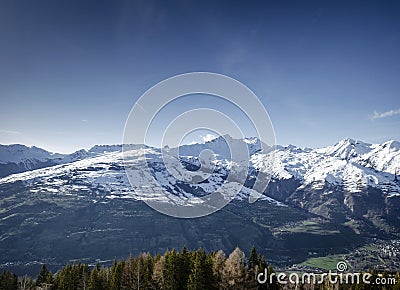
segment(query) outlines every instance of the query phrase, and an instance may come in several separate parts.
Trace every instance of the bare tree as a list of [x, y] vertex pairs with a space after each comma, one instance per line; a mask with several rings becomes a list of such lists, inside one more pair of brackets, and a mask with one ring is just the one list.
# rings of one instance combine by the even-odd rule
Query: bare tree
[[25, 290], [29, 290], [34, 289], [33, 283], [32, 279], [25, 275], [25, 276], [22, 277], [18, 279], [18, 289]]
[[230, 254], [228, 258], [225, 262], [222, 274], [222, 289], [243, 289], [246, 276], [245, 261], [245, 255], [243, 251], [237, 246], [234, 251]]

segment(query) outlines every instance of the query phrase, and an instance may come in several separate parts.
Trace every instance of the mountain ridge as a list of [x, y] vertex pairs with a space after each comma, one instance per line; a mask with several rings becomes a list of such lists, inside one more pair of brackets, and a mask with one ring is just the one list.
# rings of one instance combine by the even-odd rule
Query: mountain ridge
[[[55, 157], [71, 155], [81, 151], [92, 152], [97, 152], [102, 150], [100, 149], [106, 149], [103, 151], [111, 151], [111, 149], [120, 149], [124, 145], [130, 145], [145, 146], [160, 149], [159, 147], [152, 146], [144, 144], [124, 144], [120, 143], [114, 144], [95, 144], [88, 149], [78, 149], [71, 153], [65, 153], [53, 152], [37, 146], [35, 145], [26, 145], [19, 143], [14, 143], [10, 144], [0, 144], [0, 163], [4, 163], [8, 161], [3, 159], [3, 152], [9, 149], [15, 148], [15, 151], [9, 153], [14, 153], [17, 151], [37, 150], [45, 152], [49, 155]], [[359, 140], [351, 138], [345, 138], [332, 145], [325, 146], [312, 148], [307, 146], [303, 147], [298, 146], [294, 144], [286, 144], [288, 145], [276, 144], [268, 147], [274, 147], [274, 146], [286, 148], [290, 147], [294, 148], [298, 148], [304, 150], [322, 150], [327, 148], [334, 147], [341, 144], [349, 143], [350, 145], [354, 145], [361, 144], [369, 146], [376, 146], [381, 145], [385, 147], [388, 146], [395, 149], [400, 149], [400, 141], [392, 139], [381, 143], [369, 143]], [[235, 139], [226, 134], [225, 138], [226, 137], [237, 140], [242, 140], [249, 144], [256, 144], [260, 142], [260, 139], [256, 137], [246, 137], [242, 139]], [[215, 142], [224, 138], [224, 136], [221, 136], [205, 142], [199, 142], [180, 145], [182, 146], [189, 147], [193, 145], [200, 145]]]
[[[122, 145], [94, 146], [92, 152], [78, 151], [68, 162], [49, 165], [0, 178], [0, 226], [2, 230], [0, 237], [0, 249], [4, 254], [0, 261], [0, 265], [29, 265], [40, 257], [59, 265], [74, 259], [111, 259], [125, 256], [130, 252], [151, 251], [155, 252], [168, 248], [185, 246], [229, 250], [236, 245], [248, 248], [255, 244], [276, 263], [300, 261], [313, 252], [321, 255], [366, 244], [369, 239], [400, 239], [400, 184], [395, 173], [400, 162], [400, 152], [396, 140], [374, 145], [352, 140], [343, 140], [334, 145], [320, 149], [299, 148], [293, 145], [286, 146], [274, 145], [261, 152], [256, 140], [231, 139], [224, 143], [221, 139], [194, 145], [185, 145], [180, 156], [181, 165], [200, 179], [212, 173], [206, 180], [188, 185], [171, 176], [164, 164], [163, 152], [176, 152], [173, 147], [160, 149], [142, 145], [131, 145], [124, 148], [131, 158], [133, 180], [142, 184], [154, 179], [170, 196], [150, 192], [146, 195], [137, 190], [127, 178]], [[148, 207], [144, 202], [153, 199], [163, 202], [173, 202], [178, 203], [200, 198], [214, 192], [224, 183], [235, 189], [235, 181], [226, 179], [233, 163], [227, 156], [227, 144], [237, 142], [247, 146], [251, 154], [248, 175], [243, 187], [236, 197], [223, 209], [205, 218], [184, 220], [167, 217]], [[250, 205], [247, 201], [254, 191], [253, 186], [256, 178], [266, 179], [271, 177], [270, 182], [258, 201]], [[201, 151], [209, 148], [216, 153], [210, 163], [212, 167], [201, 171]], [[146, 164], [138, 162], [144, 152], [146, 157]], [[150, 170], [142, 170], [144, 165]]]

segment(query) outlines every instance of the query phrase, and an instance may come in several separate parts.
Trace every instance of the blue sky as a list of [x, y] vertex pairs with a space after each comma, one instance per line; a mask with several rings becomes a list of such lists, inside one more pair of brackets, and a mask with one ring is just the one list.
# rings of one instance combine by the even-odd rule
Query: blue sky
[[[400, 4], [395, 1], [133, 1], [11, 1], [0, 1], [0, 140], [2, 144], [18, 143], [33, 145], [60, 152], [68, 152], [98, 144], [121, 144], [124, 124], [130, 110], [142, 93], [163, 79], [186, 72], [207, 71], [225, 74], [244, 83], [257, 94], [270, 114], [275, 130], [277, 143], [316, 147], [332, 144], [348, 136], [368, 142], [381, 142], [393, 139], [399, 140], [400, 116]], [[219, 104], [197, 97], [195, 104], [216, 106]], [[178, 103], [175, 112], [181, 111], [184, 102]]]

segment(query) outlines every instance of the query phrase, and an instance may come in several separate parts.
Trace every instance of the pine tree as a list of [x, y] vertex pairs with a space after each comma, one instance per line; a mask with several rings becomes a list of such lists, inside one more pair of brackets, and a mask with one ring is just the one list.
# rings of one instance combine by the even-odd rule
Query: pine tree
[[133, 275], [133, 289], [145, 289], [144, 286], [143, 276], [144, 268], [144, 262], [142, 254], [138, 254], [140, 255], [135, 259]]
[[259, 258], [259, 272], [261, 272], [265, 273], [265, 269], [267, 269], [267, 283], [260, 285], [259, 289], [273, 289], [273, 290], [282, 288], [280, 286], [280, 285], [277, 280], [276, 276], [272, 277], [270, 280], [271, 274], [275, 272], [272, 266], [268, 265], [265, 260], [264, 256], [260, 255]]
[[111, 290], [116, 290], [121, 288], [121, 284], [122, 274], [124, 267], [124, 262], [118, 263], [119, 262], [115, 259], [114, 258], [114, 263], [111, 269], [110, 270], [110, 276], [109, 283], [110, 281], [109, 288]]
[[97, 264], [92, 270], [89, 278], [88, 285], [88, 289], [91, 290], [95, 290], [98, 285], [99, 281], [99, 268]]
[[0, 289], [15, 290], [17, 290], [18, 284], [18, 279], [16, 275], [15, 274], [11, 274], [8, 270], [4, 270], [2, 274], [0, 276]]
[[177, 279], [180, 286], [179, 290], [186, 290], [187, 288], [187, 284], [189, 279], [191, 264], [192, 263], [191, 258], [191, 254], [188, 252], [186, 247], [184, 247], [178, 255], [177, 266]]
[[202, 290], [207, 289], [206, 284], [207, 286], [206, 268], [205, 270], [206, 264], [206, 255], [203, 249], [199, 249], [195, 254], [194, 260], [192, 265], [191, 270], [188, 281], [188, 285], [187, 289], [190, 290]]
[[73, 287], [74, 289], [78, 289], [81, 282], [81, 269], [80, 264], [76, 265], [72, 265], [70, 275], [71, 275], [70, 280], [71, 282], [70, 287]]
[[46, 264], [43, 264], [37, 278], [36, 279], [36, 286], [42, 286], [42, 284], [51, 284], [53, 279], [52, 280], [52, 275], [50, 271], [48, 271]]
[[259, 256], [257, 252], [255, 247], [253, 245], [252, 247], [249, 259], [248, 266], [249, 269], [256, 269], [254, 268], [258, 267], [259, 261]]
[[88, 282], [90, 274], [90, 270], [88, 265], [86, 264], [80, 264], [79, 266], [80, 270], [79, 271], [80, 275], [79, 284], [79, 289], [86, 290], [88, 289]]
[[208, 254], [206, 257], [205, 274], [207, 278], [207, 289], [213, 290], [214, 289], [219, 289], [218, 282], [213, 270], [213, 254]]
[[106, 268], [100, 268], [99, 264], [96, 264], [96, 265], [93, 269], [90, 275], [88, 283], [88, 289], [91, 290], [108, 290], [108, 272]]
[[88, 289], [89, 268], [88, 266], [83, 264], [73, 265], [68, 264], [58, 272], [55, 276], [53, 286], [52, 288], [60, 290], [67, 290], [72, 288], [75, 289]]
[[177, 277], [177, 267], [178, 257], [176, 252], [174, 249], [171, 251], [167, 251], [164, 256], [164, 265], [163, 269], [164, 285], [166, 290], [175, 290], [180, 289], [180, 285], [178, 280]]
[[109, 289], [108, 284], [109, 286], [109, 272], [107, 268], [103, 267], [102, 267], [99, 272], [98, 279], [99, 277], [99, 287], [96, 289], [101, 290], [107, 290]]
[[259, 284], [257, 280], [257, 275], [264, 270], [265, 266], [261, 271], [260, 263], [261, 257], [257, 252], [255, 247], [253, 246], [251, 250], [248, 262], [247, 276], [246, 287], [248, 289], [257, 289], [259, 288]]
[[152, 278], [154, 265], [154, 260], [151, 254], [147, 253], [148, 254], [143, 254], [143, 258], [142, 285], [143, 285], [142, 289], [150, 289], [154, 286]]
[[[50, 284], [52, 290], [87, 289], [103, 290], [122, 289], [131, 289], [162, 290], [170, 289], [179, 290], [186, 290], [247, 289], [251, 290], [270, 289], [280, 289], [275, 278], [274, 283], [256, 284], [255, 273], [262, 272], [266, 269], [268, 278], [273, 272], [273, 268], [267, 265], [263, 256], [258, 254], [254, 246], [251, 251], [246, 272], [245, 254], [237, 247], [227, 259], [222, 251], [207, 254], [202, 248], [196, 251], [189, 251], [184, 247], [181, 252], [167, 251], [163, 257], [159, 254], [155, 257], [147, 253], [139, 255], [136, 259], [130, 256], [129, 260], [115, 261], [111, 268], [96, 266], [90, 271], [89, 266], [84, 264], [72, 265], [68, 264], [55, 274], [54, 278], [44, 264], [36, 280], [37, 283]], [[0, 277], [0, 289], [32, 289], [34, 285], [29, 278], [23, 277], [19, 280], [16, 276], [5, 270]], [[395, 285], [389, 289], [398, 289], [400, 285]], [[326, 287], [324, 284], [317, 287]], [[389, 275], [385, 271], [384, 275]]]
[[129, 263], [125, 263], [122, 273], [121, 280], [121, 289], [123, 290], [127, 289], [131, 289], [132, 282], [132, 278], [133, 279], [131, 274], [130, 267]]

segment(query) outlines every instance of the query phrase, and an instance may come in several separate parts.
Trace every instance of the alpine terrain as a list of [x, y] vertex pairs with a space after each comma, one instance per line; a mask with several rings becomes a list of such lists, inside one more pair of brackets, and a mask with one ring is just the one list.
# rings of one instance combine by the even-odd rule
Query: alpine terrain
[[[131, 172], [131, 181], [145, 182], [153, 177], [174, 199], [158, 194], [141, 193], [132, 187], [126, 174], [121, 145], [98, 145], [88, 150], [81, 150], [69, 155], [48, 152], [40, 148], [17, 145], [0, 145], [0, 267], [10, 269], [20, 274], [35, 272], [42, 262], [55, 270], [68, 263], [80, 261], [92, 264], [97, 262], [109, 264], [114, 258], [122, 258], [141, 252], [159, 253], [172, 248], [203, 248], [209, 251], [221, 249], [230, 253], [237, 245], [248, 251], [253, 244], [263, 253], [269, 262], [278, 267], [309, 265], [307, 261], [314, 258], [341, 255], [355, 268], [381, 267], [399, 268], [400, 212], [400, 151], [400, 142], [390, 141], [380, 144], [370, 144], [350, 139], [343, 140], [332, 146], [317, 149], [301, 148], [294, 146], [271, 146], [263, 150], [258, 138], [234, 139], [225, 135], [203, 144], [182, 145], [179, 149], [179, 161], [186, 169], [202, 176], [201, 153], [206, 149], [213, 151], [212, 166], [205, 171], [213, 172], [208, 179], [190, 185], [177, 179], [165, 168], [161, 149], [143, 145], [128, 145], [131, 165], [145, 152], [149, 172], [145, 172], [139, 163]], [[149, 207], [144, 201], [154, 199], [167, 203], [189, 200], [208, 195], [225, 183], [235, 188], [235, 182], [227, 178], [232, 166], [229, 148], [245, 143], [250, 155], [250, 165], [245, 185], [231, 203], [216, 213], [196, 219], [182, 219], [166, 216]], [[271, 176], [270, 184], [255, 203], [249, 203], [248, 197], [254, 192], [253, 185], [257, 176], [261, 179]], [[375, 251], [376, 260], [371, 259], [368, 251]]]

